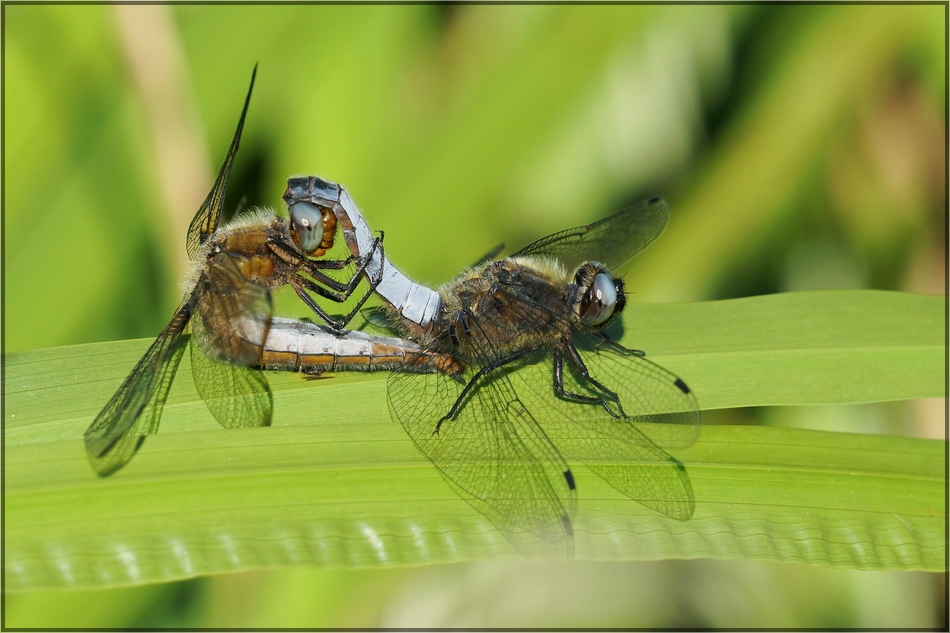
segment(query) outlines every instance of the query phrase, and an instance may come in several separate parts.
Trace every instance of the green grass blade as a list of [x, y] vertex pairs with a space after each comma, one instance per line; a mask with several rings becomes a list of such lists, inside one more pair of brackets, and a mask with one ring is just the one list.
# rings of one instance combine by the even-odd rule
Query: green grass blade
[[945, 396], [945, 297], [880, 291], [824, 291], [781, 294], [703, 303], [632, 305], [625, 317], [624, 344], [645, 350], [649, 358], [683, 377], [696, 393], [703, 409], [769, 405], [843, 404]]
[[[88, 466], [81, 439], [83, 431], [146, 347], [147, 341], [124, 341], [22, 353], [5, 358], [5, 573], [8, 590], [122, 585], [163, 581], [210, 573], [293, 564], [396, 565], [514, 556], [505, 538], [454, 494], [389, 416], [385, 402], [385, 375], [342, 375], [309, 383], [294, 375], [268, 373], [275, 396], [274, 428], [221, 430], [197, 397], [188, 367], [182, 367], [168, 403], [161, 433], [149, 439], [127, 468], [100, 481]], [[628, 500], [582, 468], [576, 469], [581, 502], [576, 537], [579, 559], [732, 558], [787, 560], [864, 569], [943, 569], [945, 552], [945, 443], [929, 440], [758, 427], [707, 427], [693, 446], [675, 453], [688, 467], [697, 501], [695, 517], [685, 523], [666, 519]], [[779, 295], [701, 304], [632, 305], [624, 324], [626, 343], [648, 350], [650, 358], [684, 375], [705, 408], [771, 404], [844, 403], [944, 395], [943, 297], [876, 292], [827, 292]]]

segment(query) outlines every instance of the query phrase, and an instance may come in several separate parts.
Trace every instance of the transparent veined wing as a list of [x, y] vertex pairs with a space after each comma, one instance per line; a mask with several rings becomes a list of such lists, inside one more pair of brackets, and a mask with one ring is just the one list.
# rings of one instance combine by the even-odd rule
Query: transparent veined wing
[[[656, 441], [667, 447], [683, 447], [693, 443], [698, 433], [701, 418], [696, 398], [684, 381], [672, 373], [642, 357], [642, 353], [624, 348], [602, 332], [570, 317], [559, 299], [546, 296], [553, 292], [539, 292], [527, 274], [508, 276], [494, 287], [493, 303], [503, 306], [500, 312], [507, 323], [516, 324], [521, 333], [549, 332], [550, 336], [546, 339], [550, 347], [549, 370], [538, 383], [542, 392], [547, 393], [553, 389], [554, 353], [558, 349], [565, 360], [562, 364], [565, 391], [596, 398], [607, 395], [596, 387], [600, 375], [613, 386], [605, 385], [616, 396], [604, 399], [604, 414], [635, 419], [637, 423], [650, 423]], [[589, 379], [577, 373], [577, 363], [584, 365], [590, 357]], [[579, 358], [576, 364], [569, 362], [572, 357]]]
[[[686, 468], [664, 449], [681, 448], [694, 443], [700, 429], [701, 419], [696, 398], [683, 381], [667, 370], [603, 338], [600, 344], [575, 346], [589, 377], [585, 377], [568, 359], [563, 362], [563, 389], [568, 392], [602, 400], [598, 403], [575, 402], [558, 395], [553, 387], [554, 357], [549, 353], [539, 362], [527, 364], [511, 374], [521, 399], [533, 410], [546, 412], [538, 421], [555, 446], [571, 463], [581, 463], [627, 497], [673, 519], [686, 520], [692, 516], [695, 504], [692, 486]], [[616, 397], [611, 398], [602, 388]]]
[[273, 411], [272, 395], [266, 378], [261, 371], [245, 366], [235, 365], [211, 358], [204, 354], [197, 345], [191, 345], [192, 371], [198, 393], [216, 420], [225, 428], [244, 428], [270, 425]]
[[[596, 329], [575, 322], [564, 335], [556, 328], [548, 347], [510, 371], [509, 375], [521, 400], [532, 411], [558, 450], [570, 460], [581, 462], [627, 496], [668, 516], [685, 520], [692, 515], [694, 504], [692, 489], [685, 467], [664, 450], [690, 446], [700, 432], [701, 418], [698, 402], [687, 384], [676, 375], [618, 344]], [[511, 320], [527, 330], [548, 331], [560, 318], [542, 298], [523, 291], [516, 279], [495, 290]], [[556, 391], [555, 373], [561, 375], [563, 392], [577, 395], [595, 402], [580, 402]], [[562, 360], [558, 369], [555, 361], [558, 354]]]
[[528, 409], [519, 399], [511, 383], [502, 371], [482, 378], [453, 419], [438, 422], [449, 412], [465, 386], [446, 374], [419, 374], [395, 372], [390, 376], [388, 394], [392, 414], [403, 426], [419, 449], [439, 470], [454, 490], [501, 531], [517, 550], [528, 556], [539, 554], [569, 556], [573, 553], [573, 530], [571, 521], [576, 505], [573, 475]]
[[540, 239], [518, 251], [512, 256], [551, 256], [560, 260], [569, 271], [588, 261], [599, 261], [611, 269], [616, 269], [655, 240], [666, 226], [669, 216], [669, 208], [664, 199], [656, 197], [634, 205], [591, 224], [564, 230]]
[[125, 465], [139, 448], [146, 435], [157, 432], [164, 406], [187, 340], [180, 337], [190, 318], [190, 305], [186, 302], [178, 310], [171, 321], [155, 340], [84, 434], [84, 439], [89, 460], [96, 473], [103, 477], [110, 475]]
[[495, 260], [504, 248], [505, 245], [502, 243], [497, 245], [476, 260], [469, 268], [474, 268], [491, 261]]
[[272, 304], [269, 291], [261, 285], [246, 281], [230, 256], [222, 252], [211, 257], [200, 278], [193, 297], [194, 313], [192, 324], [194, 339], [191, 351], [192, 370], [197, 390], [215, 419], [226, 428], [266, 426], [271, 423], [273, 407], [272, 397], [267, 380], [262, 372], [249, 366], [259, 362], [272, 317]]
[[236, 130], [224, 161], [209, 193], [189, 225], [186, 238], [186, 250], [190, 259], [194, 260], [201, 246], [216, 230], [220, 222], [232, 168], [238, 150], [248, 108], [256, 76], [257, 67], [255, 63], [250, 85]]
[[[394, 414], [420, 449], [440, 470], [456, 491], [498, 527], [515, 547], [525, 553], [569, 553], [573, 545], [571, 519], [576, 497], [569, 461], [581, 462], [625, 496], [669, 517], [685, 521], [693, 515], [695, 500], [687, 470], [664, 447], [686, 446], [694, 441], [700, 425], [698, 403], [684, 381], [657, 365], [620, 346], [593, 329], [570, 325], [565, 331], [564, 311], [525, 284], [526, 275], [515, 275], [494, 287], [492, 305], [498, 305], [498, 317], [522, 330], [551, 333], [534, 347], [513, 349], [491, 339], [496, 323], [481, 323], [473, 316], [466, 321], [472, 366], [460, 382], [447, 375], [415, 376], [395, 373], [390, 379], [390, 404]], [[459, 402], [454, 417], [438, 424]], [[465, 394], [465, 386], [476, 374], [479, 378]], [[556, 374], [561, 376], [561, 389], [555, 388]]]

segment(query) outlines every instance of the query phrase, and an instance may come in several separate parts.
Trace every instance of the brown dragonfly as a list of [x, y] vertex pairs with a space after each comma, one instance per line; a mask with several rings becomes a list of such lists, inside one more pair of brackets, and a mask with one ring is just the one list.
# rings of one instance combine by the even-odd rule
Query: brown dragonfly
[[624, 282], [610, 273], [658, 238], [668, 221], [669, 207], [660, 197], [647, 200], [591, 224], [568, 229], [540, 239], [501, 261], [488, 257], [436, 291], [409, 280], [373, 244], [372, 232], [344, 188], [316, 177], [290, 178], [284, 198], [292, 211], [334, 209], [353, 255], [366, 257], [366, 272], [379, 276], [374, 291], [385, 301], [385, 308], [370, 319], [421, 346], [421, 359], [436, 355], [453, 360], [436, 373], [393, 372], [387, 385], [391, 412], [454, 489], [472, 506], [487, 517], [518, 550], [526, 554], [572, 554], [577, 491], [569, 461], [583, 463], [622, 494], [670, 518], [687, 521], [694, 513], [695, 501], [686, 467], [664, 449], [692, 444], [701, 421], [697, 400], [683, 379], [644, 358], [645, 352], [621, 346], [607, 331], [627, 305]]
[[[148, 435], [157, 432], [165, 402], [189, 337], [181, 336], [192, 327], [191, 361], [197, 390], [218, 422], [227, 428], [264, 426], [270, 424], [273, 403], [267, 380], [257, 366], [271, 366], [314, 373], [345, 368], [380, 369], [403, 362], [408, 352], [421, 359], [418, 345], [386, 339], [368, 341], [342, 329], [371, 294], [370, 287], [349, 313], [336, 319], [326, 312], [310, 293], [340, 303], [353, 295], [365, 270], [365, 257], [350, 257], [344, 260], [321, 259], [333, 245], [338, 221], [332, 212], [298, 208], [287, 222], [267, 210], [242, 215], [219, 228], [231, 171], [238, 150], [256, 75], [256, 65], [241, 115], [227, 154], [209, 193], [190, 224], [185, 244], [192, 262], [182, 302], [168, 323], [83, 435], [91, 465], [100, 476], [108, 476], [126, 465]], [[287, 284], [329, 327], [272, 319], [271, 290]], [[355, 263], [357, 269], [345, 283], [328, 276], [327, 271], [339, 271]], [[436, 366], [415, 360], [417, 371], [436, 371]], [[378, 237], [369, 252], [382, 248]], [[299, 353], [290, 355], [291, 345]]]

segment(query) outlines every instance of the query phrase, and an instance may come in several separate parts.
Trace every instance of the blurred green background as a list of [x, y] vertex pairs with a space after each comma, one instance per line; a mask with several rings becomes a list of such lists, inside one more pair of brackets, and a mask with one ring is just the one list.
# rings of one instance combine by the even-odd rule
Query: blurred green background
[[[692, 301], [821, 288], [870, 288], [943, 294], [946, 226], [946, 8], [942, 6], [137, 6], [5, 6], [4, 351], [156, 335], [180, 300], [178, 282], [185, 269], [184, 236], [230, 141], [254, 63], [261, 65], [228, 200], [282, 209], [280, 198], [288, 175], [317, 174], [345, 185], [375, 229], [385, 229], [387, 254], [420, 282], [443, 283], [500, 241], [512, 250], [544, 234], [596, 219], [632, 201], [663, 194], [674, 210], [668, 231], [624, 272], [633, 301]], [[612, 564], [511, 561], [379, 570], [307, 569], [266, 570], [121, 590], [6, 594], [5, 626], [134, 627], [422, 626], [823, 627], [946, 626], [946, 575], [853, 571], [745, 561], [678, 561]], [[770, 424], [943, 438], [943, 400], [839, 407], [709, 411], [708, 423]], [[278, 310], [286, 316], [306, 313], [292, 295], [278, 297]]]

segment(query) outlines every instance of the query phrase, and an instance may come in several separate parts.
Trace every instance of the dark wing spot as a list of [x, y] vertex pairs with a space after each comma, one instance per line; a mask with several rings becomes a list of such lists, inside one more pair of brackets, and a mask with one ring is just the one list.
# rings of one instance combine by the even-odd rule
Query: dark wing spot
[[572, 524], [570, 518], [567, 514], [562, 514], [561, 519], [564, 531], [569, 537], [573, 537], [573, 529]]
[[563, 473], [563, 474], [566, 481], [568, 485], [571, 490], [575, 490], [576, 487], [572, 472], [568, 470]]
[[674, 384], [685, 394], [689, 394], [690, 390], [686, 383], [681, 380], [683, 379], [677, 378]]

